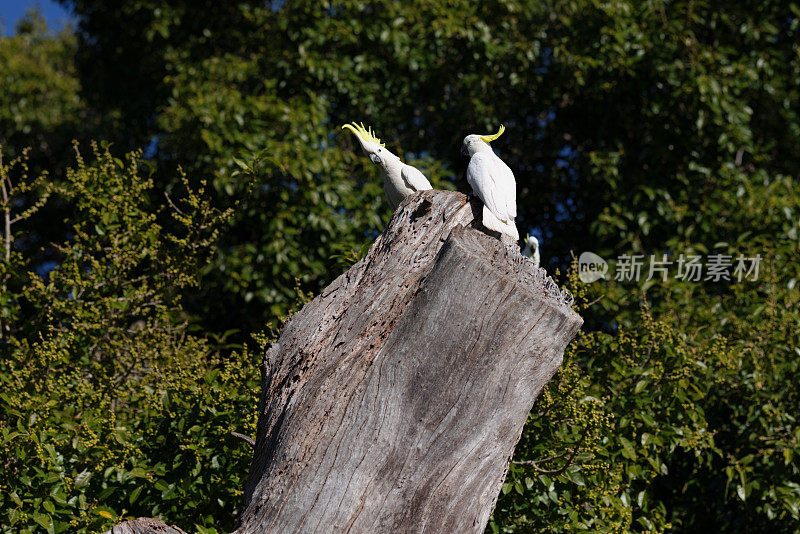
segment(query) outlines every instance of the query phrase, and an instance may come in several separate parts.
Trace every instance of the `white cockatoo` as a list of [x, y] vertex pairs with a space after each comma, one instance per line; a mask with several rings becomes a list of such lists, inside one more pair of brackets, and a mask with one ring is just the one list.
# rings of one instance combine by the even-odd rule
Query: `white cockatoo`
[[508, 235], [515, 240], [519, 240], [519, 235], [514, 220], [517, 212], [516, 205], [516, 185], [513, 173], [509, 167], [494, 153], [489, 143], [502, 135], [506, 128], [501, 125], [497, 133], [493, 135], [467, 135], [463, 142], [462, 153], [470, 156], [467, 172], [467, 180], [473, 191], [481, 200], [484, 204], [483, 215], [483, 225], [488, 229]]
[[525, 246], [524, 250], [522, 252], [523, 255], [529, 257], [536, 267], [539, 267], [540, 261], [539, 243], [537, 238], [529, 233], [524, 240]]
[[345, 124], [342, 128], [351, 130], [355, 135], [364, 150], [374, 164], [380, 168], [384, 184], [384, 190], [388, 202], [392, 209], [396, 209], [403, 199], [417, 191], [430, 190], [432, 186], [422, 172], [410, 165], [404, 164], [399, 157], [387, 150], [374, 135], [371, 128], [366, 128], [361, 124]]

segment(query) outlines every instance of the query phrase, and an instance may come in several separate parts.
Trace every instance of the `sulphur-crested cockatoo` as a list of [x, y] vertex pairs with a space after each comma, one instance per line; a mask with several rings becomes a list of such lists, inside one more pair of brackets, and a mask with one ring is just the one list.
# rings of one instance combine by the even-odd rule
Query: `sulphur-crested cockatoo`
[[537, 238], [529, 233], [524, 240], [525, 246], [524, 250], [521, 253], [531, 259], [535, 266], [539, 268], [540, 260], [539, 243]]
[[463, 142], [462, 153], [470, 156], [467, 172], [467, 180], [473, 191], [484, 203], [483, 216], [483, 224], [486, 228], [508, 235], [518, 241], [519, 235], [514, 220], [517, 212], [516, 207], [516, 185], [513, 173], [509, 167], [494, 153], [489, 143], [502, 135], [505, 129], [502, 125], [495, 135], [467, 135]]
[[380, 168], [384, 184], [384, 190], [388, 202], [392, 209], [396, 209], [403, 199], [417, 191], [428, 190], [432, 189], [431, 185], [422, 172], [412, 166], [403, 163], [400, 158], [389, 151], [372, 132], [371, 128], [366, 128], [361, 124], [345, 124], [342, 128], [351, 130], [355, 135], [364, 150], [374, 164]]

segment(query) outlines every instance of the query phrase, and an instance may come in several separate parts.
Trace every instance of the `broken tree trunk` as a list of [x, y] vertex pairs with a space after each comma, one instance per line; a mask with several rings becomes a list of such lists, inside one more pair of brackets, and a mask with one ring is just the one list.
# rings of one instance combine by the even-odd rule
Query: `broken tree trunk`
[[112, 527], [112, 529], [105, 532], [102, 534], [187, 534], [183, 530], [173, 525], [168, 525], [159, 519], [143, 518], [136, 519], [124, 522]]
[[367, 255], [288, 321], [278, 340], [267, 353], [256, 443], [246, 491], [246, 505], [237, 534], [269, 532], [483, 532], [498, 495], [508, 464], [534, 400], [560, 364], [564, 349], [583, 322], [571, 309], [569, 298], [514, 248], [472, 227], [478, 206], [467, 204], [463, 194], [430, 190], [410, 197], [400, 206]]

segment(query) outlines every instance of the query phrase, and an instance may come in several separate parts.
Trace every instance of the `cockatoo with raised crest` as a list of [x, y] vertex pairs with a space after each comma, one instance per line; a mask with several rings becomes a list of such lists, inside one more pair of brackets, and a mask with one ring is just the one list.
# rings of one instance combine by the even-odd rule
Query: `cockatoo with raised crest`
[[514, 220], [517, 214], [516, 203], [516, 185], [514, 176], [511, 170], [493, 151], [489, 143], [500, 137], [506, 129], [501, 125], [497, 133], [493, 135], [470, 135], [466, 136], [463, 143], [462, 152], [470, 157], [467, 172], [467, 180], [476, 196], [484, 203], [482, 224], [488, 229], [508, 235], [515, 240], [519, 240], [519, 235]]
[[365, 128], [363, 124], [346, 124], [341, 128], [351, 130], [374, 165], [379, 166], [384, 183], [384, 190], [388, 202], [392, 209], [396, 209], [403, 199], [417, 191], [430, 190], [432, 186], [422, 172], [410, 165], [403, 163], [400, 158], [389, 151], [372, 132], [371, 128]]

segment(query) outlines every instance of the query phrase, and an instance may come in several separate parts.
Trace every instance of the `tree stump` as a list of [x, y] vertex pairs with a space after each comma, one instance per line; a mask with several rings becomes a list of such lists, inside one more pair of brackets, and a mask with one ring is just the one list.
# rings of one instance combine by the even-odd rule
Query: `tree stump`
[[112, 529], [105, 532], [102, 534], [186, 534], [186, 532], [175, 526], [168, 525], [159, 519], [143, 518], [136, 519], [124, 522], [112, 527]]
[[340, 532], [482, 532], [493, 509], [514, 449], [535, 398], [560, 365], [564, 349], [583, 322], [570, 306], [571, 298], [521, 254], [516, 244], [509, 246], [475, 228], [479, 204], [468, 205], [463, 194], [429, 190], [405, 199], [366, 256], [290, 319], [265, 357], [263, 386], [254, 456], [245, 490], [247, 504], [237, 533]]

